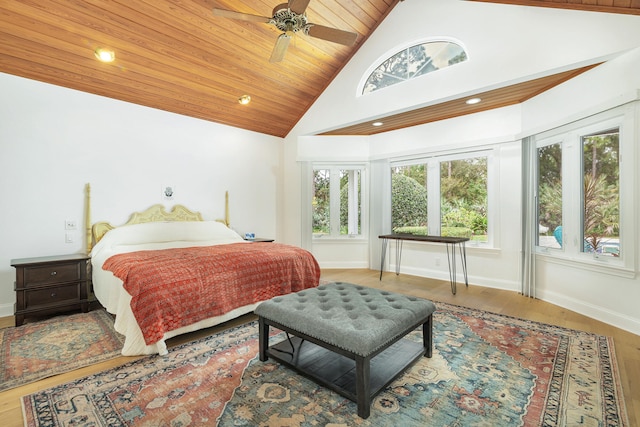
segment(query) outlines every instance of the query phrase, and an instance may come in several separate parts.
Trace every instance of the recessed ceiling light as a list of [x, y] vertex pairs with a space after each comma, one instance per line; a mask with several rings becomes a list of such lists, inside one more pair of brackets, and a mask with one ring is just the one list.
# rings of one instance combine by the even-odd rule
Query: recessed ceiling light
[[379, 122], [374, 122], [373, 121], [372, 126], [376, 126], [376, 127], [384, 125], [383, 124], [383, 122], [381, 122], [377, 121]]
[[94, 52], [95, 57], [102, 62], [113, 62], [115, 59], [115, 52], [112, 50], [98, 47]]
[[242, 95], [242, 96], [238, 98], [238, 102], [243, 105], [246, 105], [250, 103], [251, 101], [251, 97], [248, 95]]
[[473, 98], [466, 100], [466, 104], [471, 105], [476, 104], [480, 102], [481, 102], [481, 98]]

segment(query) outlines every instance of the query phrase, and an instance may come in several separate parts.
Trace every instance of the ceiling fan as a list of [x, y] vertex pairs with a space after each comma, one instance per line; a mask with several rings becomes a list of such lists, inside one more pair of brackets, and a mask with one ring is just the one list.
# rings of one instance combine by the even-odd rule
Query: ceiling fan
[[227, 10], [215, 8], [213, 10], [213, 15], [234, 19], [257, 22], [267, 23], [273, 25], [283, 32], [278, 38], [275, 45], [270, 58], [270, 62], [278, 62], [282, 61], [292, 37], [295, 33], [300, 31], [309, 36], [349, 46], [355, 42], [358, 33], [345, 31], [308, 22], [305, 11], [310, 1], [311, 0], [289, 0], [288, 3], [283, 3], [278, 5], [274, 8], [272, 17], [266, 17]]

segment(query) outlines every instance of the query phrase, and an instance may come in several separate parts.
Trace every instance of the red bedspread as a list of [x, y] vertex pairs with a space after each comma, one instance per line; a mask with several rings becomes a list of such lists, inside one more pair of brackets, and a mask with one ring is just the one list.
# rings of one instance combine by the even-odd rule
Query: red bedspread
[[298, 247], [275, 243], [236, 243], [211, 246], [142, 251], [115, 255], [109, 258], [103, 265], [103, 269], [110, 271], [124, 283], [124, 288], [132, 296], [131, 309], [142, 331], [147, 345], [160, 341], [165, 333], [197, 322], [201, 320], [221, 315], [239, 307], [269, 299], [275, 296], [295, 292], [318, 285], [321, 270], [312, 254]]

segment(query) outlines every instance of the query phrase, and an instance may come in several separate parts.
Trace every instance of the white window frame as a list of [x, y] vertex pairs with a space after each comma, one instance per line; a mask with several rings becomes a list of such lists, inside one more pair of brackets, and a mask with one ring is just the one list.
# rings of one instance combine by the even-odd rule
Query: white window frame
[[[311, 163], [311, 184], [313, 187], [313, 174], [315, 170], [330, 170], [330, 182], [329, 186], [330, 196], [330, 234], [326, 235], [313, 235], [313, 230], [309, 230], [312, 236], [312, 241], [321, 241], [350, 239], [365, 240], [368, 227], [367, 167], [365, 164], [341, 163]], [[340, 172], [347, 170], [360, 170], [360, 234], [348, 234], [344, 235], [340, 234]], [[357, 228], [357, 224], [353, 223], [354, 218], [351, 214], [348, 220], [351, 220], [348, 225], [350, 229]], [[349, 199], [350, 204], [349, 210], [357, 210], [357, 205], [351, 197]], [[355, 189], [350, 187], [348, 190], [351, 194]], [[311, 209], [311, 216], [313, 213], [313, 209]], [[357, 214], [355, 219], [357, 222]]]
[[[534, 137], [536, 148], [560, 142], [562, 149], [563, 225], [562, 248], [558, 249], [536, 246], [536, 253], [550, 260], [563, 264], [577, 264], [582, 268], [628, 277], [635, 274], [635, 243], [633, 238], [624, 238], [636, 235], [634, 208], [639, 199], [635, 192], [636, 187], [633, 167], [636, 156], [636, 150], [634, 145], [636, 114], [633, 104], [610, 110], [540, 134]], [[613, 128], [618, 128], [620, 133], [619, 140], [620, 170], [619, 174], [620, 224], [620, 257], [603, 256], [583, 251], [582, 235], [583, 221], [582, 193], [583, 189], [582, 137]], [[533, 178], [537, 183], [537, 166]]]
[[455, 160], [462, 160], [470, 158], [486, 157], [487, 161], [487, 242], [481, 242], [473, 241], [467, 242], [467, 246], [482, 248], [494, 248], [498, 246], [496, 221], [498, 208], [497, 203], [499, 196], [498, 173], [498, 163], [495, 148], [479, 148], [475, 150], [460, 151], [410, 159], [404, 159], [400, 161], [390, 162], [390, 169], [397, 167], [425, 164], [427, 171], [427, 212], [428, 234], [433, 235], [439, 235], [441, 228], [441, 204], [440, 181], [440, 163]]

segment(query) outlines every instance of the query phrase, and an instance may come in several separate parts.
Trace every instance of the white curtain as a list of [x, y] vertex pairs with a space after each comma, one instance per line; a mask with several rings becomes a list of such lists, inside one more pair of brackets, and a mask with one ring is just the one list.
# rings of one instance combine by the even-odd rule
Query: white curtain
[[[370, 161], [370, 167], [369, 204], [370, 208], [369, 225], [369, 240], [370, 244], [369, 259], [369, 265], [371, 269], [376, 269], [380, 268], [381, 255], [382, 251], [382, 243], [378, 236], [391, 233], [391, 173], [389, 161], [385, 159]], [[388, 266], [388, 259], [386, 263]]]
[[312, 217], [313, 181], [313, 167], [311, 162], [305, 161], [300, 162], [301, 178], [301, 247], [310, 251], [312, 250], [312, 233], [313, 221]]
[[536, 184], [537, 180], [536, 159], [537, 152], [534, 139], [533, 137], [523, 138], [522, 145], [522, 218], [521, 229], [522, 235], [521, 266], [520, 270], [521, 276], [521, 291], [523, 295], [535, 298], [535, 256], [536, 234], [538, 230], [537, 207], [537, 188]]

